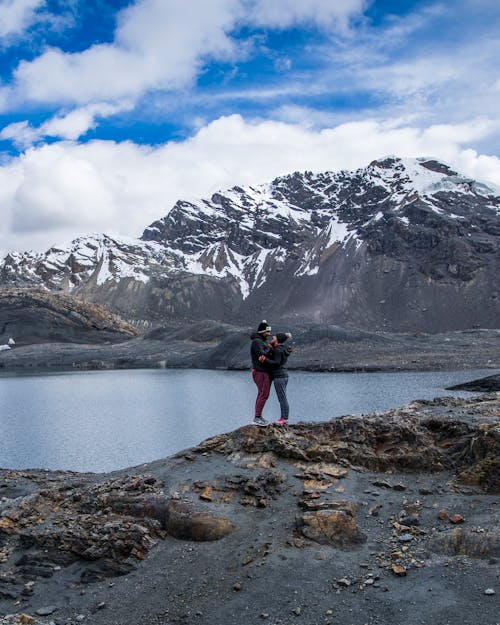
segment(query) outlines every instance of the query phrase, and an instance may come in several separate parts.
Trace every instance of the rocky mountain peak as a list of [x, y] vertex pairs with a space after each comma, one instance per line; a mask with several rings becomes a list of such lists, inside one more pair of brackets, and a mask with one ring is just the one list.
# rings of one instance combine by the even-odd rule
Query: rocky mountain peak
[[[72, 292], [96, 302], [106, 302], [129, 319], [208, 318], [239, 322], [261, 315], [286, 317], [391, 329], [447, 329], [484, 325], [494, 328], [500, 315], [497, 270], [500, 229], [500, 192], [455, 172], [447, 165], [431, 158], [410, 159], [390, 156], [355, 171], [325, 172], [296, 172], [261, 185], [232, 188], [195, 201], [179, 200], [166, 215], [146, 228], [139, 240], [98, 235], [79, 238], [66, 247], [49, 249], [45, 254], [10, 254], [0, 264], [0, 285], [27, 286]], [[448, 306], [452, 301], [459, 312], [456, 319], [450, 320]], [[487, 301], [480, 311], [474, 300]], [[462, 297], [466, 287], [469, 299]]]

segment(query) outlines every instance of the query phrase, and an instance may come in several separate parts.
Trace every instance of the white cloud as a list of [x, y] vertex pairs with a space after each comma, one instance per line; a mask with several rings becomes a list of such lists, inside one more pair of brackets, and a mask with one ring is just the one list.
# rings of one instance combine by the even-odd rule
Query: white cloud
[[271, 0], [255, 0], [250, 8], [250, 21], [261, 26], [276, 28], [286, 28], [295, 24], [307, 22], [313, 23], [322, 28], [341, 30], [346, 30], [351, 19], [360, 15], [368, 3], [366, 0]]
[[[141, 0], [120, 12], [113, 42], [109, 44], [97, 44], [79, 53], [67, 53], [57, 48], [48, 49], [33, 61], [21, 61], [14, 74], [12, 100], [80, 106], [95, 102], [116, 102], [123, 98], [137, 99], [149, 91], [161, 90], [168, 91], [185, 89], [195, 79], [206, 59], [243, 58], [248, 54], [248, 41], [231, 39], [230, 34], [233, 28], [244, 23], [281, 29], [305, 22], [311, 22], [321, 27], [338, 30], [346, 28], [351, 17], [361, 14], [367, 0], [337, 0], [330, 2], [323, 0], [272, 0], [210, 0]], [[285, 58], [280, 61], [285, 69], [291, 68], [291, 60]]]
[[220, 118], [204, 127], [193, 137], [181, 143], [172, 142], [156, 148], [141, 147], [129, 142], [119, 143], [97, 141], [81, 145], [71, 142], [63, 142], [34, 148], [0, 167], [0, 249], [45, 249], [57, 242], [91, 232], [104, 232], [117, 235], [138, 236], [149, 223], [165, 215], [177, 200], [211, 196], [214, 191], [235, 185], [258, 184], [280, 175], [299, 170], [321, 171], [358, 168], [388, 154], [404, 156], [433, 156], [443, 160], [465, 174], [500, 185], [500, 161], [497, 157], [477, 154], [466, 145], [472, 140], [479, 140], [489, 132], [488, 123], [480, 121], [468, 124], [434, 126], [423, 130], [409, 125], [403, 126], [394, 121], [384, 124], [374, 121], [354, 122], [318, 131], [297, 125], [271, 121], [248, 123], [238, 115]]
[[21, 34], [34, 21], [36, 14], [36, 10], [40, 8], [45, 4], [45, 0], [0, 0], [0, 39]]
[[80, 53], [66, 53], [58, 49], [49, 49], [31, 62], [21, 62], [15, 72], [17, 98], [49, 103], [84, 104], [104, 101], [115, 102], [125, 98], [138, 98], [148, 90], [171, 90], [185, 88], [196, 76], [203, 57], [228, 57], [233, 51], [233, 43], [226, 34], [232, 27], [239, 13], [239, 0], [212, 0], [209, 4], [203, 0], [142, 0], [119, 13], [114, 43], [95, 45]]
[[0, 139], [10, 140], [19, 148], [23, 149], [31, 146], [45, 137], [54, 137], [69, 140], [76, 140], [97, 125], [96, 118], [105, 118], [134, 107], [130, 103], [123, 102], [120, 106], [103, 103], [94, 104], [75, 109], [67, 114], [59, 114], [45, 122], [38, 127], [31, 126], [28, 121], [16, 122], [4, 127], [0, 132]]
[[26, 147], [31, 145], [39, 139], [39, 132], [30, 125], [28, 121], [17, 122], [12, 123], [2, 129], [0, 133], [0, 139], [12, 141], [17, 147]]

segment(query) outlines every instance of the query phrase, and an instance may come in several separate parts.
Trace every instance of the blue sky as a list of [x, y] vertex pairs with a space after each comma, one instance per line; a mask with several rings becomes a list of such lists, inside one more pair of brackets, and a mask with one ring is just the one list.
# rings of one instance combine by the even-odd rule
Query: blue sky
[[497, 0], [199, 0], [0, 0], [0, 253], [10, 249], [42, 249], [92, 231], [137, 237], [146, 225], [165, 214], [178, 198], [200, 197], [235, 184], [257, 184], [294, 170], [332, 170], [358, 168], [386, 154], [438, 157], [471, 176], [500, 184], [500, 66], [500, 6]]

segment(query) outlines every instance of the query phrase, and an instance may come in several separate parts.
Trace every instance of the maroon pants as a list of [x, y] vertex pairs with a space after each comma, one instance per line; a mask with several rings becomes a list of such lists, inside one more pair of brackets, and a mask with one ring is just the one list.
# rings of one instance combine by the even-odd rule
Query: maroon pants
[[264, 406], [269, 396], [270, 392], [270, 377], [268, 373], [252, 369], [252, 376], [255, 383], [257, 385], [258, 391], [257, 397], [255, 405], [255, 417], [261, 417]]

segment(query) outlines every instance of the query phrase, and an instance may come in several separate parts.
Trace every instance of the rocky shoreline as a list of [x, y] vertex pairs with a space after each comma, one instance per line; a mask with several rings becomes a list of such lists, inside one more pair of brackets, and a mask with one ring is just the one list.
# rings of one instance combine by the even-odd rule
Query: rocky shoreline
[[[145, 333], [141, 336], [120, 342], [91, 344], [78, 344], [70, 342], [48, 342], [24, 345], [0, 352], [0, 372], [46, 371], [50, 370], [162, 368], [249, 369], [249, 338], [251, 329], [208, 321], [187, 325], [175, 324], [156, 328]], [[336, 326], [335, 325], [276, 326], [276, 331], [292, 331], [296, 350], [289, 362], [290, 369], [316, 371], [343, 371], [454, 370], [480, 368], [500, 369], [500, 330], [478, 329], [437, 334], [414, 333], [396, 334], [369, 332]]]
[[247, 426], [204, 442], [173, 457], [108, 474], [81, 474], [69, 472], [0, 470], [0, 615], [0, 623], [128, 625], [243, 623], [351, 625], [497, 623], [500, 586], [500, 526], [498, 494], [500, 490], [500, 392], [465, 399], [447, 398], [416, 402], [383, 413], [349, 416], [326, 422], [293, 424], [288, 428]]

